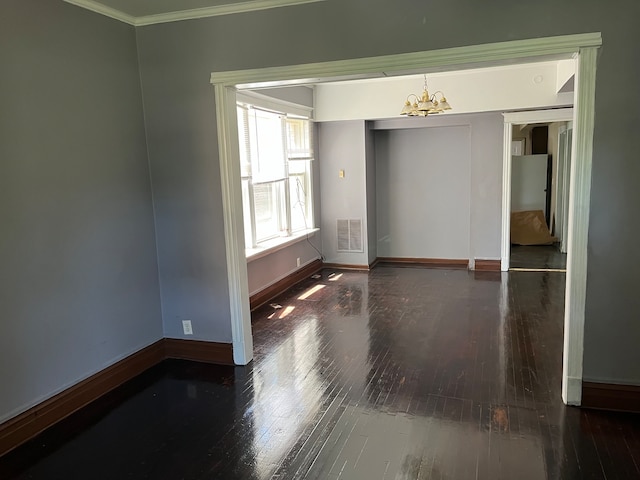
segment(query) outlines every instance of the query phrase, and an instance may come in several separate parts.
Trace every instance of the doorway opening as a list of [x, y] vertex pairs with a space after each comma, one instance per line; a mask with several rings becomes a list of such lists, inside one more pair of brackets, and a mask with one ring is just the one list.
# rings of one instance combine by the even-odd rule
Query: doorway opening
[[563, 112], [549, 111], [549, 115], [557, 118], [552, 122], [542, 122], [537, 112], [536, 123], [513, 123], [511, 130], [511, 152], [510, 209], [502, 214], [508, 215], [510, 223], [509, 240], [509, 271], [532, 271], [565, 272], [567, 263], [568, 209], [571, 156], [571, 146], [570, 142], [573, 125], [573, 109], [566, 109], [566, 116]]
[[[242, 210], [236, 106], [236, 89], [311, 83], [328, 79], [366, 78], [422, 72], [463, 69], [478, 66], [493, 66], [536, 60], [577, 58], [574, 134], [572, 143], [575, 161], [571, 167], [569, 214], [569, 249], [564, 338], [562, 395], [564, 403], [580, 405], [582, 390], [582, 360], [586, 287], [586, 248], [590, 193], [593, 120], [595, 92], [596, 53], [602, 42], [600, 33], [533, 39], [385, 56], [282, 67], [273, 67], [253, 70], [212, 73], [210, 82], [214, 85], [219, 146], [229, 292], [234, 360], [236, 364], [248, 364], [253, 357], [253, 347], [242, 221]], [[502, 217], [502, 270], [508, 269], [509, 252], [505, 247], [505, 236], [509, 231], [509, 220]], [[510, 144], [505, 141], [505, 164], [507, 169], [503, 170], [503, 191], [508, 190], [510, 181]], [[511, 203], [503, 194], [503, 202]], [[511, 122], [505, 121], [505, 129]]]

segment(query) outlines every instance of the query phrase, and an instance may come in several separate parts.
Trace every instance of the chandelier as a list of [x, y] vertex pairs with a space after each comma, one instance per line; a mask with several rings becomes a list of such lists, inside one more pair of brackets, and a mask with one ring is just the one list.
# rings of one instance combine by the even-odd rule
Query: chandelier
[[[422, 95], [420, 96], [413, 94], [408, 95], [404, 106], [400, 114], [410, 116], [426, 116], [429, 114], [433, 114], [440, 113], [446, 110], [451, 110], [452, 108], [447, 101], [442, 91], [436, 91], [434, 94], [430, 95], [428, 91], [427, 79], [425, 74], [424, 79], [424, 85]], [[413, 96], [413, 103], [409, 100]], [[440, 100], [438, 100], [438, 93], [440, 96]]]

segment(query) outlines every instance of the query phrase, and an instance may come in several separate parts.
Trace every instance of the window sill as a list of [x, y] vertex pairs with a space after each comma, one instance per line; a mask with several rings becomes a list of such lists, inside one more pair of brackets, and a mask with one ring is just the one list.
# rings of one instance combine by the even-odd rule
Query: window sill
[[245, 249], [247, 263], [266, 256], [277, 251], [285, 248], [293, 244], [304, 240], [308, 237], [314, 236], [319, 230], [319, 228], [313, 228], [293, 233], [291, 236], [275, 238], [264, 242], [258, 247], [256, 248]]

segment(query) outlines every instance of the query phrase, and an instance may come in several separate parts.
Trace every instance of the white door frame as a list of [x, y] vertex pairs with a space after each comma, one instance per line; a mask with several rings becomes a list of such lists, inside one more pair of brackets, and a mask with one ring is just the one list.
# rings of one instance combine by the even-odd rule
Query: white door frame
[[501, 271], [508, 271], [510, 264], [510, 229], [511, 197], [512, 163], [511, 146], [513, 127], [515, 125], [549, 123], [574, 120], [574, 108], [563, 108], [558, 109], [527, 111], [508, 113], [503, 114], [504, 120], [503, 176], [502, 181], [502, 215], [501, 238]]
[[581, 34], [522, 40], [375, 57], [342, 60], [320, 63], [212, 73], [211, 78], [215, 93], [225, 232], [234, 360], [236, 364], [247, 364], [253, 359], [253, 352], [246, 263], [243, 240], [242, 204], [240, 190], [239, 154], [235, 104], [236, 88], [313, 83], [328, 79], [367, 78], [435, 71], [453, 70], [547, 59], [568, 58], [578, 55], [578, 70], [576, 77], [576, 121], [574, 129], [574, 155], [578, 160], [572, 167], [572, 191], [578, 192], [570, 198], [570, 224], [573, 228], [574, 238], [569, 238], [571, 248], [568, 260], [567, 288], [573, 295], [567, 297], [567, 309], [572, 320], [571, 329], [565, 323], [565, 338], [563, 378], [563, 401], [570, 404], [580, 404], [581, 395], [583, 332], [586, 283], [586, 241], [588, 224], [595, 87], [596, 52], [602, 41], [600, 33]]
[[[568, 184], [564, 184], [569, 178], [569, 172], [565, 170], [570, 166], [570, 148], [567, 148], [566, 142], [567, 134], [567, 126], [563, 125], [558, 128], [556, 143], [558, 147], [558, 157], [556, 161], [557, 168], [554, 174], [555, 184], [554, 192], [556, 200], [554, 212], [554, 230], [552, 233], [558, 238], [560, 245], [560, 251], [566, 254], [566, 234], [567, 228], [564, 224], [565, 212], [565, 206], [568, 206]], [[569, 152], [569, 158], [566, 157]], [[567, 125], [571, 123], [567, 121]]]
[[[567, 253], [568, 243], [568, 223], [569, 201], [569, 185], [570, 175], [571, 159], [572, 155], [571, 150], [572, 145], [566, 141], [565, 145], [563, 161], [562, 192], [562, 201], [561, 205], [562, 209], [562, 213], [561, 217], [562, 221], [562, 225], [561, 252]], [[573, 122], [570, 121], [563, 133], [570, 134], [572, 138], [573, 130]]]

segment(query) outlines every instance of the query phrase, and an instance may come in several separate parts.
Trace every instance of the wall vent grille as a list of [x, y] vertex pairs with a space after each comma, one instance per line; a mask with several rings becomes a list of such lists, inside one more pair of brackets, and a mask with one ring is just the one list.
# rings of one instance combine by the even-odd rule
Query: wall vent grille
[[362, 219], [337, 219], [337, 252], [363, 252], [362, 229]]

